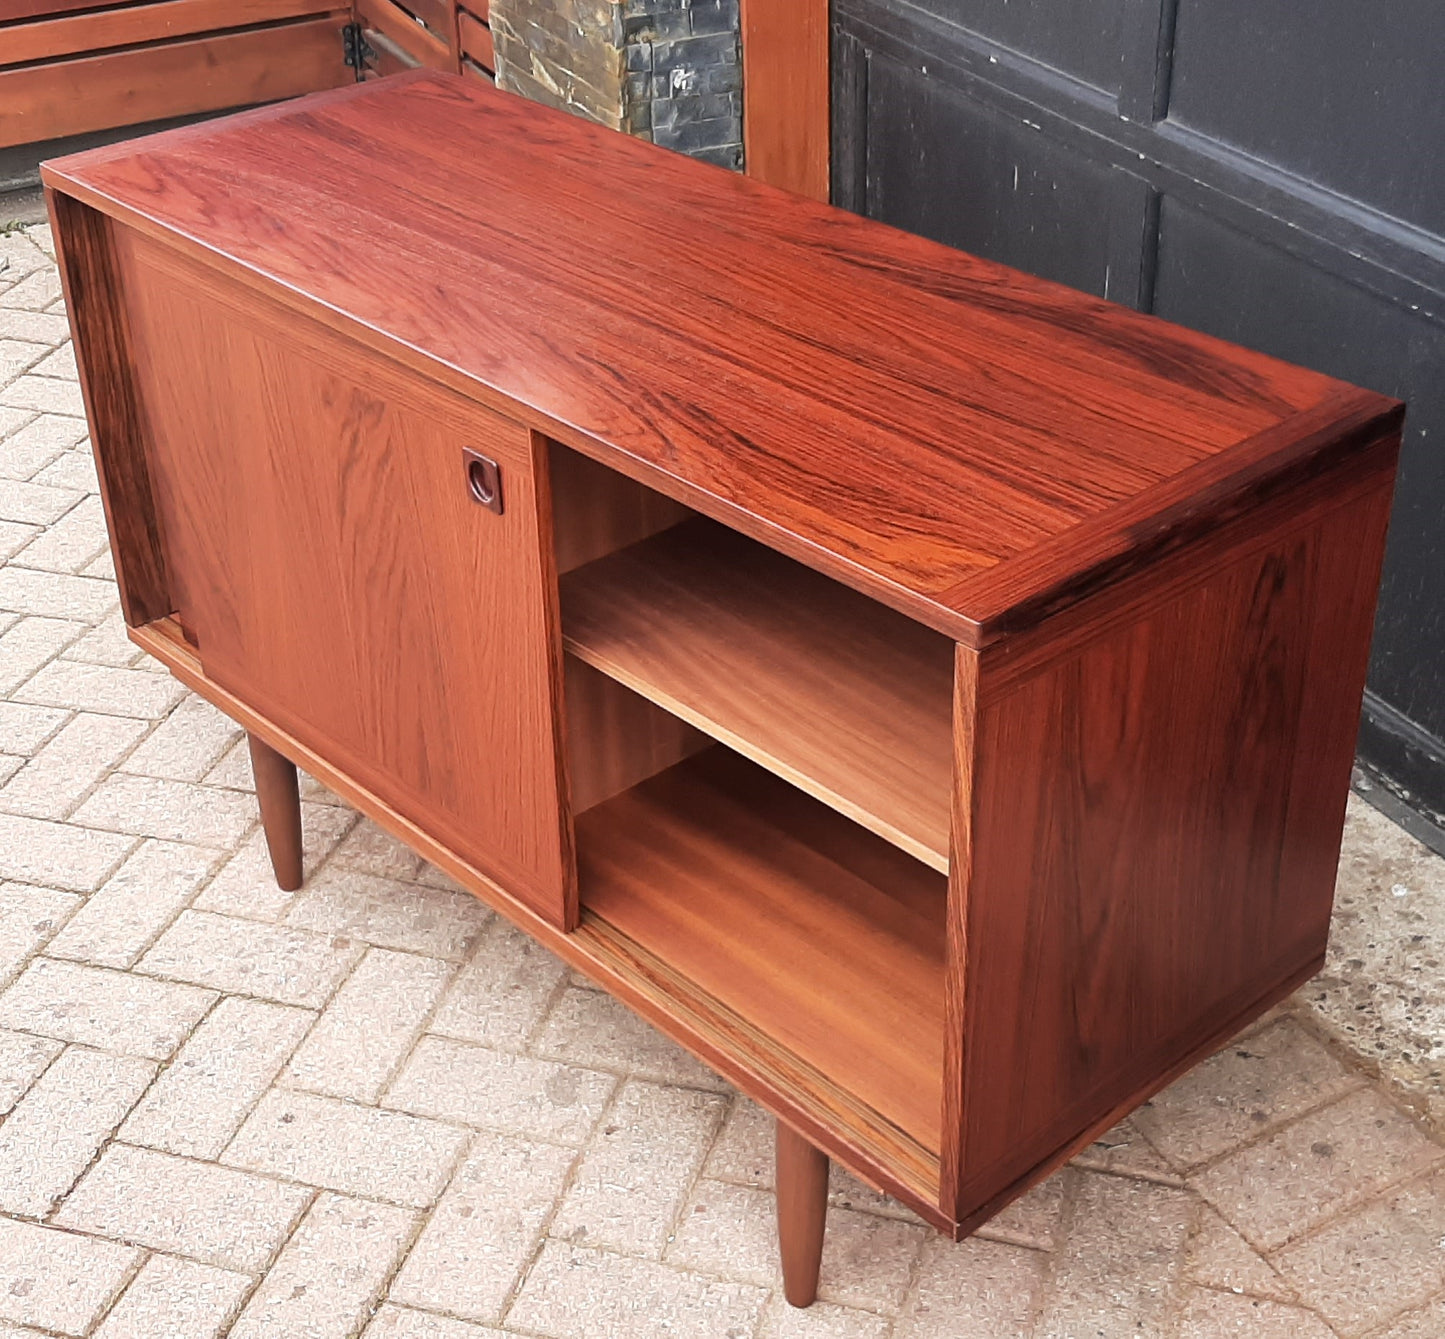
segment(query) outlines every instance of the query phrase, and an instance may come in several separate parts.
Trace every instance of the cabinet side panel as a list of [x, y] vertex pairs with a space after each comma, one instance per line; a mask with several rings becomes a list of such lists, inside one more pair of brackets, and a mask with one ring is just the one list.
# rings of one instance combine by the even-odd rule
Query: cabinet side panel
[[967, 767], [961, 767], [954, 886], [957, 1040], [957, 1135], [947, 1187], [956, 1187], [955, 1215], [965, 1227], [986, 1217], [1316, 969], [1324, 953], [1385, 530], [1395, 441], [1377, 447], [1375, 466], [1327, 508], [1309, 508], [1262, 543], [1258, 537], [1201, 578], [1088, 635], [1022, 677], [1003, 658], [978, 662], [977, 711]]
[[152, 492], [143, 419], [135, 385], [131, 344], [124, 313], [124, 292], [114, 253], [113, 224], [106, 216], [62, 194], [47, 189], [47, 197], [117, 577], [126, 623], [136, 627], [173, 612], [158, 515]]
[[[142, 389], [154, 439], [153, 466], [165, 504], [168, 550], [183, 580], [198, 655], [207, 677], [259, 710], [560, 928], [576, 922], [575, 874], [560, 803], [555, 661], [560, 659], [541, 545], [543, 516], [531, 433], [279, 306], [225, 272], [205, 270], [129, 232], [118, 237]], [[500, 512], [473, 499], [466, 450], [494, 459], [500, 471]]]

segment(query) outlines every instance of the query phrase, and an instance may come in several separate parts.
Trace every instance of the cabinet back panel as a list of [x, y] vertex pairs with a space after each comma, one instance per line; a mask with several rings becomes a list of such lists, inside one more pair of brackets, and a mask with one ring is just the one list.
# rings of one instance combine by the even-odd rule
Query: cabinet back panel
[[[135, 342], [135, 363], [174, 592], [209, 677], [258, 707], [479, 868], [489, 872], [556, 925], [575, 924], [575, 877], [558, 807], [557, 702], [551, 665], [555, 628], [540, 543], [533, 439], [528, 431], [410, 374], [404, 378], [381, 358], [135, 236], [121, 231], [117, 246]], [[463, 457], [470, 447], [500, 464], [503, 512], [495, 514], [471, 498]]]

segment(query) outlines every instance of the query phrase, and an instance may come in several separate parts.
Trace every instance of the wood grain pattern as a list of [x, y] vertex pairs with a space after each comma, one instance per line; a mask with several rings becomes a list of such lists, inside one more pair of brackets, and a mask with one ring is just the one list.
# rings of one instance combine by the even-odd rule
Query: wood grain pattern
[[0, 28], [0, 66], [60, 58], [117, 47], [177, 38], [211, 31], [313, 16], [337, 11], [341, 7], [326, 0], [158, 0], [152, 3], [74, 14]]
[[298, 777], [296, 766], [257, 735], [248, 735], [248, 748], [267, 848], [277, 884], [284, 891], [297, 891], [303, 884], [303, 839]]
[[[207, 675], [249, 697], [563, 927], [576, 923], [575, 886], [559, 804], [560, 759], [551, 656], [554, 641], [534, 481], [536, 444], [527, 431], [440, 390], [415, 383], [322, 328], [310, 329], [259, 298], [207, 290], [205, 276], [141, 238], [117, 241], [136, 343], [135, 375], [150, 418], [158, 502], [186, 609]], [[501, 463], [506, 510], [500, 517], [473, 503], [466, 485], [462, 448], [474, 446]]]
[[743, 67], [745, 171], [761, 181], [826, 203], [829, 198], [829, 100], [829, 14], [826, 0], [795, 0], [785, 4], [772, 0], [741, 0], [741, 34]]
[[459, 46], [462, 53], [489, 71], [495, 71], [495, 58], [494, 45], [490, 27], [467, 12], [458, 9], [457, 16]]
[[133, 361], [124, 307], [125, 294], [114, 254], [113, 225], [106, 217], [61, 194], [47, 191], [47, 203], [56, 241], [60, 273], [75, 349], [124, 618], [131, 627], [147, 623], [175, 611], [157, 508], [152, 492], [146, 434], [133, 380]]
[[[1233, 473], [1258, 489], [1277, 453], [1283, 470], [1300, 466], [1272, 430], [1342, 392], [1338, 383], [694, 162], [468, 81], [423, 73], [242, 117], [213, 130], [184, 129], [123, 152], [104, 150], [49, 166], [50, 180], [190, 250], [266, 278], [286, 300], [541, 430], [971, 645], [981, 642], [979, 616], [999, 617], [988, 573], [1219, 454], [1221, 482], [1199, 514], [1230, 501]], [[685, 234], [657, 233], [648, 210], [661, 192], [690, 223]], [[1008, 608], [1053, 588], [1047, 572], [1035, 582], [1006, 578]], [[1359, 391], [1335, 406], [1387, 417], [1392, 403]], [[1130, 514], [1121, 546], [1155, 542], [1148, 518]], [[393, 258], [383, 275], [340, 258], [381, 249]]]
[[439, 70], [455, 70], [456, 56], [448, 35], [443, 32], [434, 32], [420, 25], [405, 11], [391, 0], [356, 0], [355, 9], [359, 21], [391, 41], [417, 65]]
[[[945, 1202], [964, 1221], [1049, 1167], [1103, 1118], [1144, 1100], [1179, 1057], [1192, 1055], [1265, 1004], [1323, 955], [1390, 493], [1389, 468], [1365, 491], [1213, 568], [1207, 578], [1103, 637], [1076, 630], [1072, 649], [1021, 678], [1002, 660], [1009, 687], [991, 692], [992, 655], [960, 649], [960, 713], [977, 701], [975, 731], [960, 735], [960, 795], [950, 913], [952, 1058], [946, 1104], [960, 1145], [944, 1152]], [[1397, 438], [1377, 442], [1373, 455], [1392, 467]]]
[[793, 1307], [806, 1308], [813, 1303], [817, 1295], [828, 1203], [829, 1162], [826, 1155], [780, 1121], [776, 1124], [775, 1173], [779, 1251], [786, 1299]]
[[260, 27], [156, 45], [126, 48], [64, 61], [0, 70], [0, 104], [6, 112], [0, 123], [0, 147], [32, 143], [109, 127], [286, 98], [352, 81], [354, 75], [338, 59], [343, 12], [331, 16], [278, 26]]
[[571, 653], [788, 780], [945, 875], [948, 871], [953, 759], [951, 715], [953, 645], [944, 638], [710, 521], [695, 519], [569, 574], [562, 586], [563, 640]]
[[566, 656], [564, 671], [566, 735], [570, 801], [573, 813], [584, 812], [713, 744], [712, 739], [572, 656]]
[[943, 926], [946, 883], [941, 877], [726, 750], [714, 747], [577, 818], [579, 883], [584, 906], [786, 1049], [793, 1052], [929, 1150], [939, 1149], [943, 1047]]
[[581, 454], [552, 442], [549, 457], [555, 554], [558, 571], [563, 575], [587, 563], [661, 531], [695, 514], [690, 509]]
[[869, 1122], [869, 1114], [822, 1075], [766, 1043], [750, 1028], [594, 918], [587, 918], [571, 933], [562, 932], [515, 895], [349, 773], [206, 675], [174, 618], [129, 630], [132, 640], [167, 666], [179, 680], [303, 767], [305, 771], [415, 850], [705, 1062], [742, 1091], [787, 1122], [869, 1184], [890, 1194], [942, 1230], [953, 1231], [954, 1223], [938, 1207], [938, 1160], [911, 1140]]

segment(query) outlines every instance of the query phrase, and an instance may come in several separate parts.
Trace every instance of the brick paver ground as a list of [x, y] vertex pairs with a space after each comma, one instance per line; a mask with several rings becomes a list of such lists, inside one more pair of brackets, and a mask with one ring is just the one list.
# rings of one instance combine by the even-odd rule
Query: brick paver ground
[[43, 1334], [121, 1339], [476, 1339], [498, 1333], [585, 1339], [1111, 1339], [1115, 1336], [1430, 1339], [1445, 1337], [1445, 1145], [1418, 1116], [1440, 1092], [1441, 928], [1445, 864], [1353, 801], [1335, 953], [1328, 975], [1163, 1094], [966, 1243], [949, 1244], [890, 1201], [838, 1175], [818, 1306], [799, 1314], [782, 1304], [772, 1234], [769, 1122], [752, 1104], [314, 784], [304, 791], [309, 880], [300, 894], [279, 893], [266, 865], [240, 732], [145, 660], [124, 637], [47, 231], [0, 237], [0, 956], [0, 1339]]

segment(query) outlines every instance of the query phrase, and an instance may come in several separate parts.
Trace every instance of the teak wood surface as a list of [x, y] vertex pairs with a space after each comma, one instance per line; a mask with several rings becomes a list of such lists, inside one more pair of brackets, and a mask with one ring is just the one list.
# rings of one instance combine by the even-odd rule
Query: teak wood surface
[[[1053, 540], [1080, 596], [1117, 563], [1274, 486], [1277, 475], [1333, 443], [1307, 443], [1290, 421], [1314, 409], [1330, 423], [1353, 413], [1370, 429], [1392, 412], [1391, 402], [1311, 373], [650, 146], [473, 82], [424, 70], [50, 164], [48, 183], [214, 265], [231, 266], [397, 358], [973, 646], [988, 641], [1009, 612], [1054, 590], [1058, 571], [1027, 562]], [[1087, 563], [1068, 563], [1072, 533], [1088, 538]], [[657, 227], [656, 200], [676, 210], [677, 229]], [[1199, 505], [1176, 515], [1179, 487]], [[358, 262], [385, 253], [384, 268]]]
[[[50, 163], [45, 172], [125, 613], [135, 639], [281, 757], [267, 784], [272, 812], [288, 797], [284, 760], [304, 767], [689, 1048], [787, 1123], [793, 1296], [807, 1295], [821, 1173], [789, 1138], [813, 1145], [953, 1234], [965, 1233], [1300, 982], [1322, 961], [1399, 434], [1396, 403], [675, 156], [455, 78], [422, 73]], [[468, 495], [464, 448], [500, 465], [501, 514]], [[657, 231], [655, 201], [671, 200], [686, 228]]]

